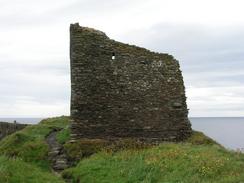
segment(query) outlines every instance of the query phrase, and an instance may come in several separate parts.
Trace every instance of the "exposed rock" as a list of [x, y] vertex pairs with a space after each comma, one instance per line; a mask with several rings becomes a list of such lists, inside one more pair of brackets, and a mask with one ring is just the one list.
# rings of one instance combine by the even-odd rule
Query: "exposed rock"
[[180, 102], [174, 102], [173, 105], [175, 108], [179, 108], [183, 106], [182, 105]]
[[59, 130], [62, 130], [60, 129], [55, 129], [48, 135], [46, 140], [49, 146], [49, 150], [48, 157], [51, 163], [52, 167], [54, 171], [59, 172], [69, 167], [68, 159], [66, 153], [65, 153], [62, 145], [58, 143], [58, 141], [56, 139], [56, 135]]

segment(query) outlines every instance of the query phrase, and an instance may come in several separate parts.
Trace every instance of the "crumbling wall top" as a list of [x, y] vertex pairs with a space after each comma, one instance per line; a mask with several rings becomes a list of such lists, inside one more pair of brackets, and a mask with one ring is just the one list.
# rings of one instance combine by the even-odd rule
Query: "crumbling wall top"
[[99, 30], [93, 29], [95, 28], [83, 27], [78, 24], [80, 23], [73, 23], [75, 24], [71, 24], [70, 27], [71, 30], [75, 30], [81, 32], [85, 32], [99, 35], [103, 36], [107, 38], [109, 37], [103, 32]]

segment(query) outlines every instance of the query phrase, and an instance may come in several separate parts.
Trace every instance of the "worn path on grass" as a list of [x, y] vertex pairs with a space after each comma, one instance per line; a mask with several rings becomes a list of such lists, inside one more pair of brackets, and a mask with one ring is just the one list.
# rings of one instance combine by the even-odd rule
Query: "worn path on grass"
[[49, 150], [48, 157], [51, 162], [52, 169], [56, 172], [60, 172], [65, 169], [69, 167], [68, 158], [66, 154], [62, 145], [57, 141], [56, 136], [59, 131], [63, 129], [53, 129], [51, 133], [47, 136], [46, 141], [47, 142], [49, 146]]

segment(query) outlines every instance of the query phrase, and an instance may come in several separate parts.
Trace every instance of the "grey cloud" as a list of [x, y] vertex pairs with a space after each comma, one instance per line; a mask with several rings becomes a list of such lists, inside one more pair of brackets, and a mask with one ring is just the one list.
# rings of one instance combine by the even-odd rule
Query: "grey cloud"
[[[20, 108], [21, 104], [31, 108], [33, 102], [43, 107], [39, 109], [43, 110], [49, 106], [55, 110], [59, 105], [68, 106], [70, 94], [69, 59], [69, 34], [68, 29], [69, 23], [80, 21], [81, 25], [85, 22], [92, 22], [92, 24], [102, 26], [102, 21], [106, 22], [105, 28], [107, 33], [111, 33], [116, 36], [110, 38], [137, 45], [159, 52], [165, 52], [174, 55], [180, 62], [187, 90], [193, 88], [193, 91], [188, 92], [188, 102], [192, 112], [190, 114], [194, 116], [201, 115], [215, 114], [211, 111], [217, 111], [218, 115], [225, 115], [227, 110], [231, 111], [235, 115], [240, 114], [242, 110], [243, 90], [237, 87], [235, 91], [227, 89], [232, 87], [243, 86], [244, 82], [244, 56], [243, 52], [244, 48], [244, 27], [210, 27], [193, 24], [179, 24], [159, 23], [153, 26], [141, 28], [133, 31], [128, 26], [121, 29], [112, 29], [116, 25], [120, 25], [120, 22], [108, 22], [112, 20], [116, 21], [117, 15], [121, 19], [122, 15], [128, 12], [132, 13], [135, 11], [127, 11], [130, 9], [137, 8], [141, 1], [117, 0], [103, 0], [99, 1], [95, 0], [73, 0], [69, 1], [63, 0], [56, 0], [52, 1], [46, 0], [36, 2], [28, 0], [13, 0], [11, 4], [6, 0], [0, 2], [1, 11], [0, 14], [0, 38], [0, 54], [1, 62], [0, 67], [1, 71], [0, 80], [0, 100], [2, 104], [0, 110], [8, 112], [8, 115], [14, 114], [16, 110]], [[220, 107], [224, 104], [221, 100], [210, 102], [218, 96], [236, 101], [236, 104], [229, 104], [227, 108]], [[215, 88], [219, 88], [211, 90], [211, 94], [196, 95], [199, 88]], [[15, 106], [16, 101], [20, 101], [19, 103], [19, 108], [13, 107], [11, 111], [5, 110], [6, 106]], [[19, 5], [22, 3], [31, 4], [31, 6]], [[68, 107], [62, 111], [68, 113], [69, 109]], [[233, 94], [227, 98], [226, 93]], [[118, 32], [112, 33], [109, 28]], [[137, 20], [136, 18], [131, 21]]]
[[[134, 4], [140, 3], [140, 0], [129, 1], [131, 0], [99, 0], [101, 1], [93, 0], [73, 0], [69, 1], [61, 0], [56, 0], [52, 1], [46, 0], [36, 2], [29, 0], [15, 0], [11, 3], [6, 1], [1, 3], [0, 21], [1, 23], [0, 30], [4, 30], [20, 28], [24, 29], [26, 26], [31, 27], [38, 27], [60, 25], [68, 25], [74, 21], [91, 19], [90, 20], [98, 19], [102, 20], [102, 18], [114, 16], [117, 14], [121, 14]], [[7, 11], [3, 11], [6, 9]]]

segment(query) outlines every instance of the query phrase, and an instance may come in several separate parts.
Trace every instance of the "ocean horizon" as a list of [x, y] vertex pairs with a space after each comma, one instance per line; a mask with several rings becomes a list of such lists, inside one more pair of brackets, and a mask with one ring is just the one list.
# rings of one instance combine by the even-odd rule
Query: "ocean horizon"
[[[228, 149], [235, 150], [244, 150], [244, 117], [189, 117], [193, 129], [202, 132], [216, 141]], [[9, 118], [0, 118], [0, 121], [5, 122], [12, 122], [16, 121], [18, 123], [32, 124], [36, 124], [40, 122], [41, 120], [46, 118], [17, 118], [11, 117]]]

